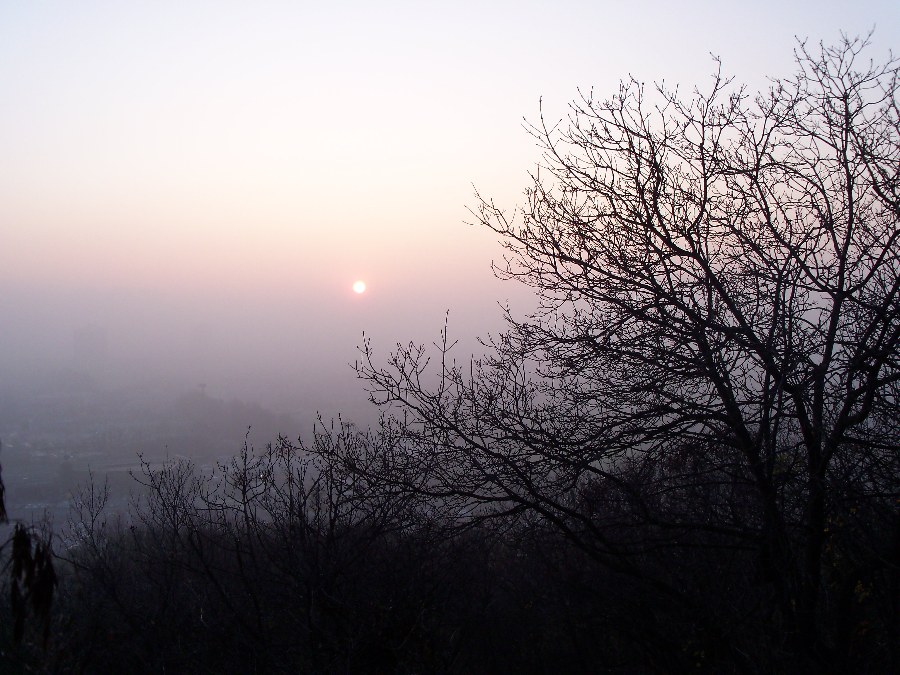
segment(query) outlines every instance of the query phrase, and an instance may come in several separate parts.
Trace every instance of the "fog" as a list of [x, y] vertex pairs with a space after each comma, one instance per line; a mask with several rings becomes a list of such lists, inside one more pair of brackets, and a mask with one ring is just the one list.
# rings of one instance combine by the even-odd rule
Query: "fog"
[[365, 332], [383, 357], [398, 340], [436, 341], [449, 309], [451, 335], [461, 339], [455, 353], [464, 359], [480, 352], [475, 336], [493, 326], [499, 329], [499, 308], [491, 297], [461, 302], [456, 288], [436, 282], [407, 290], [402, 303], [383, 297], [376, 282], [364, 296], [355, 296], [348, 287], [320, 298], [301, 299], [280, 295], [192, 293], [181, 296], [145, 292], [9, 287], [2, 300], [3, 352], [0, 364], [0, 439], [8, 508], [14, 518], [37, 518], [48, 514], [58, 522], [66, 522], [69, 496], [93, 479], [110, 481], [117, 507], [124, 508], [136, 485], [129, 474], [141, 471], [139, 456], [152, 464], [187, 457], [202, 467], [211, 467], [237, 452], [245, 439], [259, 448], [279, 436], [307, 438], [320, 417], [326, 424], [338, 416], [366, 427], [380, 415], [352, 368]]
[[[611, 96], [627, 76], [704, 86], [715, 67], [709, 52], [720, 55], [727, 71], [754, 85], [765, 85], [765, 74], [789, 72], [795, 35], [834, 40], [840, 31], [865, 34], [876, 21], [879, 44], [889, 45], [900, 32], [895, 4], [874, 2], [849, 18], [842, 3], [796, 3], [790, 7], [750, 6], [712, 13], [702, 1], [681, 9], [657, 2], [637, 10], [576, 3], [457, 4], [440, 10], [422, 5], [354, 3], [311, 11], [301, 3], [268, 3], [263, 7], [197, 2], [166, 6], [52, 3], [5, 4], [0, 11], [0, 339], [0, 459], [13, 508], [59, 502], [91, 470], [134, 467], [139, 452], [157, 460], [176, 453], [211, 462], [239, 448], [249, 427], [254, 444], [309, 433], [319, 414], [369, 424], [378, 417], [352, 367], [365, 332], [382, 359], [396, 343], [436, 341], [447, 317], [459, 360], [480, 354], [477, 338], [502, 329], [500, 303], [523, 315], [533, 302], [527, 288], [496, 280], [490, 268], [503, 254], [492, 233], [471, 225], [476, 190], [512, 213], [542, 152], [522, 127], [522, 119], [560, 121], [579, 91]], [[358, 278], [369, 285], [364, 295], [351, 291]]]
[[[463, 290], [435, 279], [405, 290], [381, 288], [372, 280], [364, 297], [353, 297], [350, 277], [344, 287], [322, 296], [201, 291], [179, 294], [136, 290], [22, 287], [8, 286], [0, 303], [4, 346], [0, 367], [7, 376], [4, 381], [52, 380], [55, 374], [72, 373], [87, 376], [96, 386], [108, 389], [135, 388], [175, 393], [203, 384], [210, 394], [254, 400], [278, 412], [305, 415], [361, 412], [365, 395], [352, 369], [364, 331], [384, 352], [397, 340], [431, 341], [437, 337], [449, 309], [453, 334], [459, 336], [470, 352], [479, 349], [473, 338], [490, 327], [499, 328], [499, 307], [491, 296], [462, 298]], [[483, 276], [490, 275], [490, 260], [485, 260]], [[386, 297], [395, 292], [403, 299]], [[485, 287], [496, 283], [486, 278]]]
[[[60, 284], [35, 279], [7, 282], [0, 300], [0, 436], [7, 503], [13, 517], [37, 517], [49, 512], [57, 521], [66, 519], [69, 495], [90, 480], [110, 479], [122, 508], [135, 485], [128, 472], [140, 472], [139, 455], [153, 463], [186, 456], [204, 467], [227, 460], [246, 440], [261, 447], [281, 434], [289, 438], [308, 437], [320, 417], [326, 423], [338, 417], [366, 427], [380, 415], [353, 367], [365, 334], [383, 358], [398, 341], [435, 342], [448, 319], [457, 357], [464, 360], [482, 351], [476, 338], [502, 328], [499, 301], [529, 305], [529, 292], [499, 282], [491, 272], [489, 236], [459, 222], [460, 238], [481, 244], [480, 254], [469, 259], [446, 255], [438, 266], [409, 264], [401, 275], [371, 265], [357, 277], [339, 269], [312, 288], [284, 282], [284, 270], [278, 283], [203, 285], [138, 287], [134, 284], [89, 284], [74, 278]], [[364, 294], [353, 293], [352, 282], [363, 277], [369, 286]], [[294, 272], [301, 280], [305, 276], [301, 257]]]

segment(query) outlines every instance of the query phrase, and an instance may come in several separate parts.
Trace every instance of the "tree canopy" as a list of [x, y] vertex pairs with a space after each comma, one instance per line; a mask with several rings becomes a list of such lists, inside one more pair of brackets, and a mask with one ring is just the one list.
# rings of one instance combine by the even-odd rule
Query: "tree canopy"
[[[558, 531], [604, 566], [648, 583], [675, 603], [695, 603], [696, 594], [674, 567], [654, 565], [649, 554], [664, 550], [740, 551], [750, 562], [748, 575], [767, 589], [789, 652], [823, 667], [849, 652], [837, 600], [868, 566], [896, 575], [898, 468], [900, 359], [900, 117], [897, 60], [871, 61], [867, 40], [844, 38], [837, 46], [798, 44], [795, 73], [755, 95], [717, 70], [709, 86], [691, 93], [629, 80], [608, 100], [583, 91], [563, 123], [541, 119], [528, 129], [544, 150], [523, 205], [511, 213], [480, 195], [475, 220], [498, 234], [508, 254], [496, 273], [535, 288], [539, 310], [522, 319], [507, 312], [507, 330], [487, 341], [488, 354], [470, 363], [455, 362], [446, 338], [437, 355], [418, 345], [401, 346], [382, 364], [366, 342], [359, 371], [375, 401], [401, 411], [408, 448], [393, 455], [382, 479], [443, 501], [460, 522], [512, 514]], [[436, 385], [428, 376], [436, 362]]]

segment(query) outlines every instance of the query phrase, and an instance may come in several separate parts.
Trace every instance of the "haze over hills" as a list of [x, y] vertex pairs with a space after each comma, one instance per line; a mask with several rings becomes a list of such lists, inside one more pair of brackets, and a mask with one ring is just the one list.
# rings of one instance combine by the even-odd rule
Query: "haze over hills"
[[275, 414], [258, 404], [211, 396], [202, 384], [173, 396], [173, 390], [141, 385], [111, 387], [102, 385], [84, 371], [62, 370], [21, 381], [5, 372], [0, 389], [0, 435], [7, 506], [12, 518], [40, 518], [45, 510], [64, 523], [70, 496], [88, 481], [90, 471], [98, 482], [110, 479], [122, 505], [133, 485], [128, 472], [139, 469], [141, 458], [154, 464], [179, 458], [189, 458], [199, 466], [212, 465], [237, 453], [243, 440], [263, 447], [281, 434], [295, 437], [309, 431], [313, 419], [302, 424], [287, 414]]

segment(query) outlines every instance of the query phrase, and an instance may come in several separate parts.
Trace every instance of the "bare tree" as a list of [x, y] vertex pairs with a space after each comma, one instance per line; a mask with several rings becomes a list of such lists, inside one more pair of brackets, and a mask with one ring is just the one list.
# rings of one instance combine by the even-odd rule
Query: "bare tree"
[[[462, 518], [528, 513], [552, 525], [605, 565], [653, 584], [661, 594], [687, 604], [693, 600], [676, 579], [642, 565], [648, 551], [694, 546], [746, 552], [773, 598], [773, 613], [787, 635], [784, 650], [824, 667], [848, 652], [833, 626], [838, 589], [858, 582], [834, 553], [841, 526], [862, 508], [897, 536], [900, 358], [900, 119], [897, 60], [875, 63], [867, 57], [868, 40], [843, 38], [837, 47], [798, 45], [794, 77], [773, 80], [769, 91], [754, 96], [717, 71], [708, 89], [685, 96], [677, 90], [627, 80], [608, 101], [585, 92], [572, 104], [567, 124], [540, 122], [529, 129], [545, 151], [523, 206], [512, 215], [480, 196], [475, 219], [498, 234], [509, 254], [496, 273], [535, 288], [540, 309], [522, 321], [507, 313], [508, 329], [488, 342], [489, 356], [463, 366], [453, 361], [446, 339], [436, 360], [422, 346], [399, 347], [382, 366], [366, 341], [358, 371], [378, 403], [399, 406], [407, 417], [408, 452], [402, 458], [406, 487], [455, 504]], [[896, 576], [890, 545], [873, 544], [872, 555]], [[435, 385], [429, 379], [430, 363], [439, 363]]]
[[[127, 514], [106, 513], [109, 491], [91, 483], [75, 499], [67, 561], [71, 577], [63, 604], [71, 616], [52, 657], [88, 669], [115, 673], [138, 656], [146, 673], [164, 670], [234, 672], [385, 672], [396, 669], [433, 671], [456, 645], [438, 609], [453, 602], [453, 589], [467, 579], [458, 566], [441, 566], [450, 545], [431, 529], [417, 497], [365, 479], [376, 472], [369, 464], [382, 458], [380, 450], [394, 443], [388, 432], [362, 431], [345, 422], [326, 424], [319, 422], [310, 441], [293, 443], [282, 437], [262, 450], [247, 444], [230, 461], [205, 471], [184, 460], [153, 468], [145, 462], [135, 479], [141, 488]], [[123, 651], [108, 647], [110, 634]], [[455, 556], [465, 549], [454, 543]], [[352, 463], [355, 473], [343, 469]]]

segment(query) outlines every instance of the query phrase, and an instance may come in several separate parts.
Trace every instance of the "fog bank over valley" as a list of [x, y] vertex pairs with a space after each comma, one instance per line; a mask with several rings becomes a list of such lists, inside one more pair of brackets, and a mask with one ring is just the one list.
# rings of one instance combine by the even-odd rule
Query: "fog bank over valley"
[[[337, 417], [364, 427], [374, 423], [380, 414], [352, 368], [365, 333], [384, 357], [398, 340], [430, 343], [439, 338], [449, 309], [450, 336], [460, 341], [455, 350], [462, 360], [482, 350], [475, 337], [488, 334], [484, 327], [501, 328], [500, 310], [493, 296], [460, 298], [466, 284], [425, 278], [421, 284], [404, 288], [370, 278], [365, 295], [353, 294], [351, 276], [344, 285], [320, 290], [321, 298], [278, 289], [187, 289], [182, 293], [146, 289], [66, 287], [12, 283], [0, 300], [0, 438], [8, 507], [14, 517], [39, 516], [45, 508], [64, 519], [70, 492], [87, 481], [89, 469], [98, 477], [109, 476], [121, 502], [134, 486], [127, 473], [139, 468], [139, 454], [152, 463], [183, 457], [209, 469], [237, 452], [245, 440], [261, 448], [281, 434], [292, 439], [309, 436], [319, 416], [326, 423]], [[504, 288], [492, 276], [488, 259], [477, 283]]]

